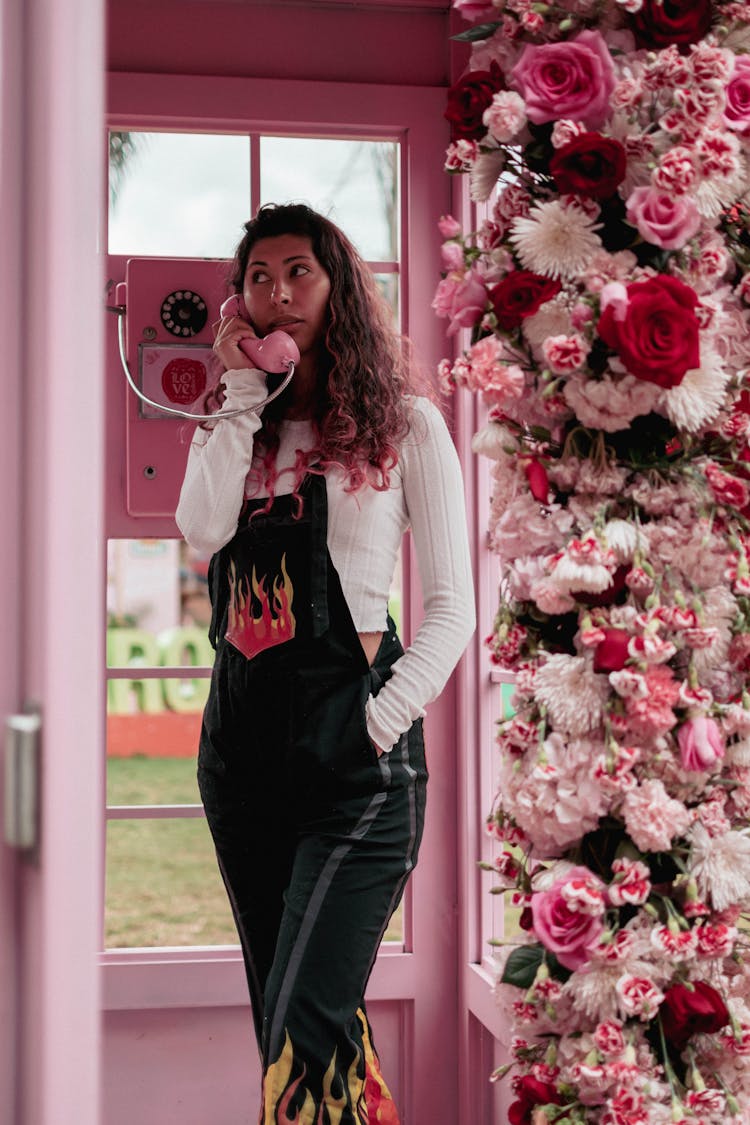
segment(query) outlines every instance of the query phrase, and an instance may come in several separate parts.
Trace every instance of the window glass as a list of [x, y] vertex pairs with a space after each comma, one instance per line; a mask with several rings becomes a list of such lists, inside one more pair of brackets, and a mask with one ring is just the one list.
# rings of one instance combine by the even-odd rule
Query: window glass
[[111, 820], [107, 827], [105, 948], [156, 946], [235, 945], [238, 940], [226, 894], [218, 869], [211, 838], [204, 819], [183, 819], [161, 820]]
[[213, 664], [213, 651], [206, 637], [211, 616], [207, 579], [210, 559], [178, 539], [120, 539], [107, 541], [107, 661], [109, 667], [206, 666]]
[[398, 328], [400, 324], [399, 278], [397, 274], [393, 273], [381, 273], [375, 275], [375, 279], [382, 294], [392, 309], [394, 322], [395, 326]]
[[109, 147], [110, 166], [109, 253], [122, 255], [185, 257], [231, 257], [250, 213], [250, 145], [249, 136], [155, 132], [111, 132]]
[[303, 201], [331, 219], [345, 231], [364, 258], [370, 260], [398, 260], [399, 185], [398, 164], [399, 146], [396, 142], [286, 137], [262, 137], [261, 142], [261, 194], [263, 202]]
[[200, 804], [196, 776], [196, 761], [201, 725], [201, 711], [177, 715], [163, 710], [155, 714], [107, 715], [107, 806]]

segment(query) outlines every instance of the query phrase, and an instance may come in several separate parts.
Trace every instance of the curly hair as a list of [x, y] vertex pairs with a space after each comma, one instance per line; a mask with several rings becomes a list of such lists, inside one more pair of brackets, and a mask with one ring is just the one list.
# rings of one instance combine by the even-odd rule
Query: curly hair
[[[408, 343], [393, 327], [391, 313], [369, 269], [344, 233], [331, 221], [304, 204], [264, 204], [245, 226], [245, 234], [237, 248], [228, 283], [235, 292], [242, 292], [251, 249], [259, 240], [286, 234], [310, 237], [313, 252], [330, 279], [329, 315], [323, 348], [314, 421], [318, 438], [315, 449], [303, 458], [309, 466], [314, 460], [323, 468], [334, 464], [345, 471], [350, 492], [367, 484], [381, 491], [390, 487], [390, 470], [397, 464], [399, 447], [409, 430], [408, 394], [415, 392]], [[274, 462], [279, 443], [279, 424], [285, 407], [283, 395], [264, 409], [262, 427], [256, 436], [256, 446], [271, 494], [275, 483]], [[223, 400], [221, 383], [214, 400]], [[295, 476], [305, 471], [306, 465], [298, 465]]]

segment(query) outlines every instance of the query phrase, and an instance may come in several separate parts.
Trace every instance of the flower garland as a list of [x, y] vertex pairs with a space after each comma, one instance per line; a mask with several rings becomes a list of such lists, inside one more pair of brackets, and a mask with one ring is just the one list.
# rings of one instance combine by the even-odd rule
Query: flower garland
[[452, 333], [471, 328], [472, 344], [458, 360], [441, 363], [442, 385], [480, 393], [490, 410], [473, 448], [493, 461], [490, 541], [501, 571], [501, 603], [488, 642], [495, 665], [515, 673], [514, 715], [499, 724], [500, 780], [489, 829], [501, 844], [495, 877], [521, 908], [521, 939], [502, 948], [498, 1000], [513, 1013], [511, 1123], [631, 1125], [750, 1123], [750, 963], [745, 915], [750, 905], [750, 447], [750, 211], [750, 4], [726, 0], [453, 0], [472, 25], [470, 68], [449, 91], [446, 116], [452, 125], [447, 170], [469, 175], [472, 199], [487, 203], [487, 219], [469, 236], [448, 216], [440, 221], [444, 271], [433, 305]]

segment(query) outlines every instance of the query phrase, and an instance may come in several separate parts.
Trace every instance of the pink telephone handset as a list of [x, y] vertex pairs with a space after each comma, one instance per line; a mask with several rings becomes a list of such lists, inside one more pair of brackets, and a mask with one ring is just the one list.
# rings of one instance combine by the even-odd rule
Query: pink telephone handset
[[[263, 338], [243, 338], [239, 343], [239, 347], [256, 367], [268, 373], [277, 374], [286, 373], [290, 365], [299, 363], [300, 355], [297, 345], [289, 335], [277, 329]], [[245, 320], [250, 320], [241, 294], [235, 293], [226, 299], [221, 306], [219, 315], [223, 318], [237, 316]]]

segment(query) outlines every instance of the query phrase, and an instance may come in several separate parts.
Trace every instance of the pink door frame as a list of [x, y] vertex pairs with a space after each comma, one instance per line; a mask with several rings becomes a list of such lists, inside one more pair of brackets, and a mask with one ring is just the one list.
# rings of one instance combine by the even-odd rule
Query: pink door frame
[[[290, 129], [296, 134], [401, 138], [405, 143], [402, 219], [410, 231], [407, 253], [409, 288], [404, 295], [409, 331], [427, 368], [434, 370], [443, 348], [442, 332], [428, 305], [439, 271], [439, 244], [435, 234], [437, 218], [450, 206], [449, 182], [440, 172], [445, 139], [442, 90], [316, 82], [241, 79], [111, 74], [108, 101], [111, 128], [176, 129], [241, 132], [260, 126], [267, 131]], [[429, 711], [427, 731], [431, 777], [428, 816], [421, 861], [414, 882], [406, 951], [380, 955], [367, 997], [379, 1010], [375, 1018], [376, 1034], [381, 1015], [401, 1087], [404, 1125], [457, 1120], [457, 922], [455, 909], [457, 880], [455, 838], [457, 743], [455, 696], [451, 687]], [[244, 991], [239, 954], [196, 949], [190, 953], [145, 952], [104, 955], [105, 1021], [105, 1095], [128, 1088], [131, 1103], [121, 1106], [123, 1124], [139, 1114], [138, 1092], [121, 1065], [140, 1070], [140, 1089], [148, 1089], [147, 1058], [137, 1050], [136, 1033], [148, 1024], [152, 1052], [155, 1040], [163, 1045], [160, 1065], [180, 1049], [185, 1070], [192, 1068], [187, 1058], [210, 1032], [210, 1022], [195, 1008], [225, 1008], [228, 1021]], [[124, 512], [120, 471], [108, 474], [107, 534], [134, 536], [176, 534], [172, 521], [152, 517], [135, 519]], [[124, 463], [123, 379], [116, 357], [108, 359], [109, 399], [107, 445], [111, 466]], [[166, 1096], [160, 1103], [160, 1122], [201, 1120], [198, 1087], [188, 1109]], [[196, 1035], [191, 1039], [173, 1021], [181, 1006], [195, 1023]], [[248, 1053], [244, 1037], [228, 1044], [223, 1062], [230, 1074], [232, 1052]], [[111, 1123], [119, 1125], [117, 1099], [112, 1097]], [[222, 1020], [215, 1018], [216, 1034], [224, 1035]], [[416, 628], [417, 614], [409, 612], [409, 628]], [[174, 455], [187, 455], [184, 443]], [[148, 1096], [160, 1097], [154, 1086]]]
[[96, 1125], [99, 1120], [99, 988], [96, 961], [100, 920], [101, 661], [92, 639], [102, 634], [103, 604], [100, 557], [102, 433], [101, 323], [96, 311], [102, 298], [97, 217], [101, 212], [101, 133], [97, 125], [103, 114], [103, 5], [100, 0], [3, 0], [0, 21], [3, 159], [0, 183], [0, 311], [3, 345], [2, 539], [0, 561], [6, 593], [0, 654], [0, 688], [5, 716], [32, 700], [43, 708], [41, 834], [37, 863], [0, 848], [0, 993], [3, 997], [0, 1024], [0, 1119], [19, 1125]]

